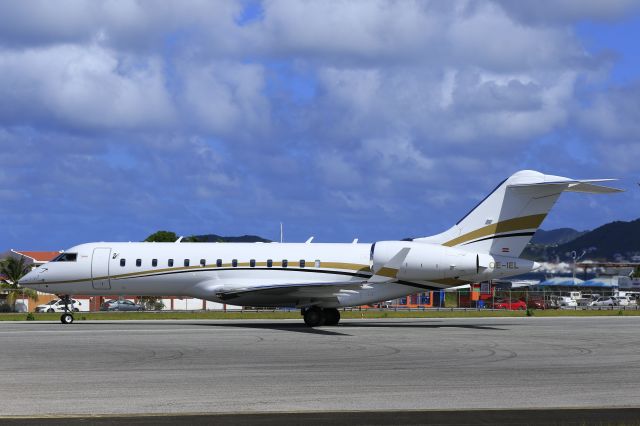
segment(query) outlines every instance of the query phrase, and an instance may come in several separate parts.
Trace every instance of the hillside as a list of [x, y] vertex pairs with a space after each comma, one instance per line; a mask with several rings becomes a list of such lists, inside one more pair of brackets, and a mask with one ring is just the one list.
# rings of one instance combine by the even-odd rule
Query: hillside
[[[571, 236], [571, 232], [557, 230], [543, 232], [537, 243], [534, 238], [524, 251], [523, 257], [536, 260], [567, 260], [569, 252], [576, 251], [579, 256], [583, 251], [587, 251], [583, 259], [602, 260], [614, 260], [618, 257], [629, 260], [635, 255], [640, 254], [640, 219], [628, 222], [618, 221], [606, 224], [591, 231], [575, 234], [575, 237], [567, 241], [562, 241], [562, 237], [555, 240], [549, 237], [549, 233], [555, 233], [557, 238], [564, 234]], [[551, 241], [546, 243], [541, 241]]]
[[245, 235], [236, 237], [232, 236], [220, 236], [216, 234], [208, 234], [204, 235], [197, 235], [189, 237], [189, 242], [262, 242], [267, 243], [271, 241], [258, 236], [252, 235]]
[[547, 231], [540, 229], [536, 232], [531, 241], [531, 243], [536, 244], [550, 245], [551, 244], [563, 244], [571, 241], [587, 233], [589, 231], [580, 231], [570, 228], [561, 228]]

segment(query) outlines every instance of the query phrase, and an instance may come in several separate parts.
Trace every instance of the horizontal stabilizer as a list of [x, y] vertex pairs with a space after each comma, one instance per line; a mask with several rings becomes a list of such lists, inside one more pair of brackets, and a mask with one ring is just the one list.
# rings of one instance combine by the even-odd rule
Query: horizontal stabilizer
[[572, 192], [603, 194], [622, 192], [624, 191], [621, 189], [611, 187], [597, 184], [597, 183], [614, 181], [617, 179], [602, 179], [574, 180], [568, 179], [566, 180], [530, 183], [512, 184], [508, 185], [509, 188], [537, 187], [548, 186], [564, 186], [563, 191]]

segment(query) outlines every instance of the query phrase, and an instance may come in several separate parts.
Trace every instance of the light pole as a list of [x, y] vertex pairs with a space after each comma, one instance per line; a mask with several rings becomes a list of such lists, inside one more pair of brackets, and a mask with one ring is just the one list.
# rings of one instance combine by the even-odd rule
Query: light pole
[[577, 260], [579, 260], [585, 255], [587, 251], [583, 250], [582, 254], [579, 256], [577, 256], [577, 252], [575, 251], [570, 252], [570, 254], [573, 260], [573, 279], [572, 281], [575, 286], [576, 272], [576, 264]]

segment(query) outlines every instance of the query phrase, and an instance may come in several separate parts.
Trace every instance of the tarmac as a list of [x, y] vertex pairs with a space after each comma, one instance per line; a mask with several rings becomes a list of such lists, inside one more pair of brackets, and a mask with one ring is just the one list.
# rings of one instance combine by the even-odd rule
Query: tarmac
[[593, 414], [628, 415], [630, 419], [640, 419], [640, 317], [575, 317], [545, 318], [514, 318], [345, 320], [338, 326], [309, 329], [300, 320], [230, 321], [78, 321], [72, 325], [49, 322], [0, 322], [0, 414], [5, 422], [34, 419], [39, 416], [66, 417], [66, 424], [73, 424], [71, 416], [103, 416], [104, 425], [117, 418], [159, 421], [180, 418], [193, 426], [202, 415], [244, 416], [272, 412], [266, 417], [252, 417], [264, 421], [272, 416], [308, 416], [310, 425], [319, 415], [324, 423], [332, 412], [338, 420], [354, 415], [364, 419], [405, 418], [405, 425], [438, 413], [467, 412], [470, 420], [493, 419], [497, 416], [529, 409], [541, 416], [554, 412], [572, 418], [584, 417], [586, 411], [570, 409], [593, 408]]

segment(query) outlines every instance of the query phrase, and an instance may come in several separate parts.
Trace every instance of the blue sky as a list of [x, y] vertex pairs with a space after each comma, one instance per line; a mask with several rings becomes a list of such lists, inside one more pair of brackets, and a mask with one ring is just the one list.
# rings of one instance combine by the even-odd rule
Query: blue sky
[[287, 1], [207, 2], [203, 1], [116, 2], [98, 1], [7, 1], [0, 3], [0, 148], [4, 159], [0, 174], [0, 249], [60, 249], [88, 241], [137, 241], [162, 228], [185, 235], [207, 233], [227, 235], [256, 234], [276, 240], [283, 221], [286, 241], [303, 241], [313, 234], [320, 242], [370, 241], [430, 235], [450, 227], [502, 179], [521, 168], [577, 178], [617, 177], [627, 192], [609, 197], [565, 194], [542, 226], [547, 229], [569, 226], [586, 230], [613, 220], [632, 220], [639, 215], [640, 111], [640, 2], [576, 0], [522, 2], [496, 1]]

